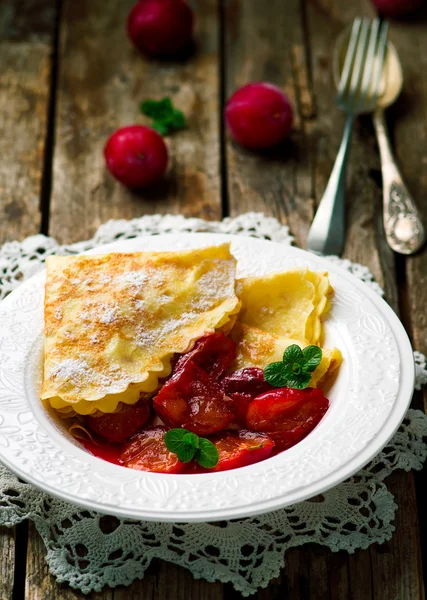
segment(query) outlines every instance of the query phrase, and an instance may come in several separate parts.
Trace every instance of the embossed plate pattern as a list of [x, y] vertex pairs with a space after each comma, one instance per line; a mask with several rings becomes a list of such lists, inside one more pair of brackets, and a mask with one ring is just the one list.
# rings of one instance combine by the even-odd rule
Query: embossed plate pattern
[[397, 429], [407, 410], [413, 392], [414, 370], [411, 346], [401, 323], [388, 305], [364, 284], [350, 274], [312, 254], [272, 242], [234, 236], [201, 233], [145, 237], [119, 242], [103, 247], [102, 251], [168, 250], [200, 247], [232, 240], [232, 251], [238, 260], [238, 275], [256, 275], [306, 265], [311, 269], [329, 271], [335, 294], [332, 311], [326, 325], [326, 344], [339, 346], [344, 356], [344, 363], [329, 393], [331, 407], [319, 426], [301, 443], [287, 451], [260, 463], [228, 472], [197, 475], [165, 475], [139, 472], [110, 464], [88, 454], [62, 430], [43, 408], [38, 397], [41, 375], [44, 273], [40, 273], [24, 283], [0, 304], [0, 460], [23, 479], [53, 495], [87, 508], [121, 516], [147, 520], [170, 521], [209, 521], [243, 517], [276, 509], [313, 496], [337, 484], [358, 470], [380, 451]]

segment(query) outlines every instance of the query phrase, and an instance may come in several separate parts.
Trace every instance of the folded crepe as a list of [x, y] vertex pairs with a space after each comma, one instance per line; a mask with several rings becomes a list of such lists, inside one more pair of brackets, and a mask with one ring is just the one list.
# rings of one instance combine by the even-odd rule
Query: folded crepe
[[242, 302], [242, 307], [238, 318], [239, 322], [249, 325], [279, 336], [318, 345], [322, 343], [323, 328], [321, 319], [330, 309], [333, 292], [327, 273], [310, 272], [307, 267], [278, 273], [274, 273], [264, 276], [246, 278], [239, 280], [238, 295]]
[[[262, 368], [272, 362], [281, 361], [286, 348], [294, 343], [303, 348], [311, 344], [321, 346], [324, 338], [323, 318], [330, 309], [333, 292], [327, 273], [312, 272], [307, 268], [299, 268], [294, 270], [257, 277], [244, 278], [238, 281], [238, 295], [242, 303], [239, 315], [230, 335], [237, 345], [237, 356], [229, 371], [252, 366]], [[322, 360], [313, 375], [309, 385], [313, 387], [322, 387], [342, 363], [342, 354], [337, 348], [322, 349]]]
[[45, 331], [44, 376], [41, 398], [48, 401], [52, 407], [65, 413], [91, 414], [98, 410], [105, 412], [114, 412], [120, 402], [131, 404], [136, 403], [142, 393], [154, 392], [159, 385], [158, 381], [171, 373], [171, 359], [175, 353], [186, 353], [200, 337], [219, 328], [231, 328], [241, 304], [235, 293], [236, 260], [230, 253], [229, 243], [224, 245], [197, 250], [170, 252], [113, 253], [97, 256], [51, 257], [47, 259], [47, 275], [45, 291]]

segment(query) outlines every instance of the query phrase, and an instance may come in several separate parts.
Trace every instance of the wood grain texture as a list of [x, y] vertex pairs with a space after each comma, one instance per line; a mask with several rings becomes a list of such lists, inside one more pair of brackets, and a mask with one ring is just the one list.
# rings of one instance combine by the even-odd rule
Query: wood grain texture
[[[156, 212], [177, 212], [190, 216], [221, 218], [219, 131], [218, 7], [215, 0], [194, 3], [199, 10], [196, 31], [196, 47], [191, 55], [174, 63], [146, 58], [131, 47], [125, 32], [126, 17], [134, 2], [130, 0], [124, 2], [88, 0], [78, 3], [66, 0], [63, 5], [61, 22], [52, 191], [49, 233], [59, 240], [68, 242], [88, 238], [100, 224], [111, 218], [129, 218]], [[166, 181], [152, 190], [138, 194], [129, 191], [111, 178], [104, 166], [103, 147], [109, 135], [118, 127], [134, 123], [150, 124], [138, 111], [140, 101], [149, 98], [171, 96], [174, 102], [187, 116], [189, 128], [167, 138], [171, 161]], [[171, 564], [155, 561], [142, 581], [137, 581], [130, 587], [106, 591], [93, 597], [105, 600], [139, 598], [158, 600], [203, 598], [209, 600], [223, 599], [222, 585], [196, 581], [188, 571]], [[44, 562], [44, 552], [37, 533], [31, 528], [29, 534], [27, 596], [30, 600], [42, 598], [81, 599], [83, 595], [64, 586], [55, 585]]]
[[[78, 2], [66, 0], [63, 7], [61, 23], [60, 48], [52, 199], [49, 231], [59, 239], [69, 242], [89, 237], [99, 225], [110, 218], [129, 218], [155, 212], [179, 212], [186, 215], [217, 218], [221, 215], [219, 149], [218, 104], [219, 98], [217, 0], [210, 0], [197, 3], [200, 8], [196, 36], [196, 48], [189, 56], [173, 63], [146, 58], [131, 46], [125, 31], [126, 18], [134, 0], [85, 0]], [[140, 101], [150, 98], [159, 99], [167, 95], [186, 114], [189, 128], [167, 137], [170, 154], [170, 168], [166, 180], [148, 191], [137, 193], [128, 191], [108, 174], [104, 165], [103, 148], [108, 136], [117, 128], [129, 124], [150, 122], [138, 112]]]
[[[344, 117], [335, 106], [335, 93], [331, 70], [331, 62], [334, 40], [343, 27], [357, 14], [373, 14], [371, 5], [364, 0], [349, 3], [327, 0], [306, 0], [303, 11], [299, 2], [287, 2], [286, 13], [271, 2], [274, 20], [262, 1], [247, 3], [230, 0], [228, 7], [226, 42], [227, 95], [248, 80], [266, 80], [281, 85], [297, 107], [294, 131], [288, 143], [266, 154], [249, 153], [239, 148], [227, 138], [227, 164], [230, 213], [235, 214], [248, 208], [273, 214], [289, 224], [298, 244], [303, 246], [313, 213], [313, 205], [320, 201], [333, 165], [344, 127]], [[423, 591], [420, 563], [417, 511], [413, 475], [398, 473], [389, 483], [391, 491], [398, 497], [404, 498], [396, 519], [396, 533], [389, 544], [352, 555], [317, 552], [315, 562], [306, 556], [307, 549], [296, 549], [286, 554], [287, 563], [280, 582], [274, 584], [278, 594], [287, 592], [292, 598], [318, 598], [320, 588], [322, 596], [337, 599], [373, 597], [377, 600], [393, 598], [421, 598]], [[350, 167], [348, 172], [346, 257], [369, 266], [377, 280], [385, 288], [387, 301], [397, 310], [399, 305], [394, 255], [385, 244], [381, 221], [381, 192], [378, 185], [379, 160], [371, 123], [366, 117], [356, 124], [353, 140]], [[297, 50], [306, 40], [308, 44], [306, 58]], [[357, 578], [362, 571], [364, 575], [362, 584]], [[307, 563], [314, 567], [307, 572]]]
[[40, 200], [50, 87], [51, 57], [51, 48], [54, 20], [54, 0], [21, 1], [15, 2], [11, 0], [0, 4], [0, 61], [2, 68], [0, 79], [0, 163], [0, 243], [6, 240], [22, 239], [39, 231], [41, 221]]
[[[226, 142], [226, 165], [229, 211], [232, 216], [250, 210], [261, 211], [274, 216], [289, 225], [298, 245], [303, 245], [313, 214], [313, 165], [308, 138], [309, 120], [315, 116], [315, 101], [312, 89], [308, 58], [305, 47], [305, 25], [302, 1], [296, 0], [287, 1], [285, 11], [281, 0], [274, 0], [267, 5], [263, 0], [230, 0], [226, 5], [224, 62], [226, 74], [225, 92], [227, 98], [240, 86], [251, 81], [268, 81], [277, 85], [285, 91], [295, 108], [294, 125], [290, 139], [277, 148], [260, 153], [250, 152], [238, 146], [227, 133]], [[286, 566], [279, 580], [258, 594], [258, 598], [285, 597], [300, 599], [310, 596], [308, 551], [304, 548], [295, 548], [286, 553]], [[318, 570], [323, 573], [326, 569], [326, 557], [318, 559]]]
[[[388, 121], [395, 144], [395, 153], [404, 178], [426, 222], [427, 210], [427, 126], [426, 117], [427, 95], [427, 82], [420, 75], [427, 68], [427, 42], [426, 29], [427, 13], [404, 23], [392, 23], [390, 37], [394, 42], [400, 58], [404, 75], [404, 85], [402, 94], [395, 104], [387, 112]], [[406, 258], [407, 288], [407, 312], [406, 317], [411, 331], [414, 347], [427, 355], [427, 250], [425, 246], [418, 255]]]
[[[359, 119], [353, 136], [350, 167], [348, 173], [347, 210], [348, 214], [347, 237], [344, 255], [352, 260], [369, 266], [376, 279], [385, 290], [387, 300], [396, 311], [399, 306], [399, 296], [397, 287], [394, 255], [385, 243], [381, 219], [381, 191], [376, 182], [380, 164], [370, 119]], [[313, 85], [318, 108], [318, 117], [313, 126], [317, 146], [315, 176], [316, 201], [320, 199], [329, 176], [343, 130], [344, 118], [334, 106], [334, 93], [330, 62], [334, 39], [343, 26], [358, 14], [371, 14], [371, 4], [364, 0], [350, 3], [332, 2], [308, 2], [309, 35], [313, 69]], [[421, 566], [419, 543], [417, 508], [413, 474], [399, 472], [389, 479], [387, 485], [396, 498], [401, 498], [395, 522], [396, 531], [391, 541], [382, 546], [372, 545], [368, 551], [371, 560], [364, 559], [365, 581], [372, 579], [371, 590], [373, 599], [406, 598], [423, 598], [423, 580], [420, 576]], [[354, 556], [350, 555], [346, 561], [335, 566], [334, 573], [340, 577], [340, 585], [350, 575], [348, 592], [344, 588], [343, 597], [359, 585], [353, 576], [357, 568]], [[359, 558], [365, 553], [359, 553]]]
[[[399, 54], [404, 76], [403, 92], [395, 104], [387, 112], [388, 123], [395, 146], [395, 153], [404, 178], [423, 216], [424, 225], [427, 226], [427, 126], [426, 117], [427, 95], [427, 83], [421, 73], [425, 72], [427, 64], [427, 39], [426, 35], [427, 11], [425, 6], [423, 11], [404, 22], [392, 22], [390, 36]], [[399, 284], [402, 292], [402, 317], [409, 333], [415, 349], [427, 354], [427, 248], [425, 247], [417, 255], [400, 259], [402, 274]], [[427, 519], [424, 508], [427, 501], [427, 480], [425, 467], [416, 477], [421, 539], [421, 550], [424, 566], [424, 577], [427, 572]], [[427, 411], [427, 392], [417, 394], [413, 404]], [[415, 547], [412, 552], [418, 552]]]
[[15, 537], [15, 528], [0, 527], [0, 600], [8, 600], [12, 598], [14, 578]]
[[154, 561], [150, 566], [143, 580], [135, 582], [130, 588], [118, 588], [114, 590], [114, 600], [189, 600], [223, 600], [223, 586], [219, 583], [209, 583], [203, 580], [196, 580], [188, 570], [170, 563], [162, 561]]
[[[50, 87], [51, 51], [55, 12], [55, 0], [7, 0], [0, 3], [0, 63], [2, 67], [0, 81], [0, 244], [7, 240], [20, 239], [39, 232], [41, 220], [40, 200]], [[16, 542], [16, 530], [0, 527], [0, 599], [11, 600], [13, 591]], [[25, 566], [25, 555], [18, 558]]]
[[310, 77], [305, 49], [302, 3], [298, 0], [288, 0], [285, 10], [281, 0], [272, 0], [267, 4], [262, 0], [230, 0], [226, 5], [224, 61], [226, 66], [226, 95], [227, 99], [239, 86], [252, 81], [268, 81], [277, 85], [285, 91], [296, 109], [293, 132], [290, 139], [274, 150], [257, 153], [246, 151], [233, 142], [228, 133], [226, 147], [229, 205], [230, 214], [234, 215], [250, 210], [263, 211], [289, 224], [298, 244], [302, 244], [313, 215], [313, 194], [310, 156], [307, 150], [306, 127], [305, 120], [314, 116], [315, 105], [310, 84]]

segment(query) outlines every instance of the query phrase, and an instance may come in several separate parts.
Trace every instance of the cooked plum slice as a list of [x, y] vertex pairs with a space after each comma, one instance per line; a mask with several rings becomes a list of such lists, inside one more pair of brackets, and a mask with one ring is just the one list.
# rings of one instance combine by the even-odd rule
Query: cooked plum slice
[[211, 471], [223, 471], [241, 467], [261, 461], [268, 457], [271, 453], [275, 444], [273, 440], [266, 434], [256, 433], [245, 430], [241, 430], [234, 432], [226, 432], [222, 434], [216, 435], [210, 438], [217, 448], [219, 455], [219, 459], [218, 463]]
[[185, 463], [180, 462], [175, 454], [168, 450], [164, 442], [164, 436], [168, 428], [160, 426], [158, 427], [148, 428], [136, 434], [125, 446], [120, 456], [120, 459], [124, 466], [138, 470], [162, 473], [180, 473], [185, 467]]
[[214, 379], [220, 378], [227, 370], [236, 356], [236, 345], [234, 341], [224, 335], [221, 331], [208, 334], [199, 339], [192, 350], [179, 358], [175, 367], [175, 372], [183, 368], [189, 360], [205, 371]]
[[150, 403], [145, 400], [140, 400], [137, 404], [131, 405], [123, 405], [122, 410], [117, 412], [93, 415], [87, 416], [87, 424], [93, 433], [111, 442], [122, 442], [130, 438], [146, 424], [150, 417]]
[[189, 359], [181, 368], [175, 368], [174, 374], [163, 386], [153, 402], [154, 408], [164, 423], [171, 427], [182, 427], [200, 435], [208, 435], [225, 429], [233, 419], [232, 401], [224, 393], [220, 385], [202, 369]]
[[283, 450], [292, 446], [308, 435], [322, 419], [329, 407], [329, 402], [320, 389], [308, 388], [301, 390], [290, 388], [279, 388], [264, 393], [254, 399], [250, 404], [247, 411], [247, 425], [250, 430], [268, 433], [274, 439], [277, 450]]

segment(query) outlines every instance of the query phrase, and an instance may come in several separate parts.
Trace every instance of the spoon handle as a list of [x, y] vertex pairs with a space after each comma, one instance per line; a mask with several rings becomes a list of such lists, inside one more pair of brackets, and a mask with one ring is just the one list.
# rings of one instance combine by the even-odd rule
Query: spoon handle
[[395, 252], [407, 255], [413, 254], [425, 243], [425, 233], [421, 218], [413, 200], [404, 183], [393, 154], [386, 126], [383, 109], [378, 109], [374, 112], [373, 120], [380, 152], [383, 183], [383, 217], [385, 233], [388, 244]]

